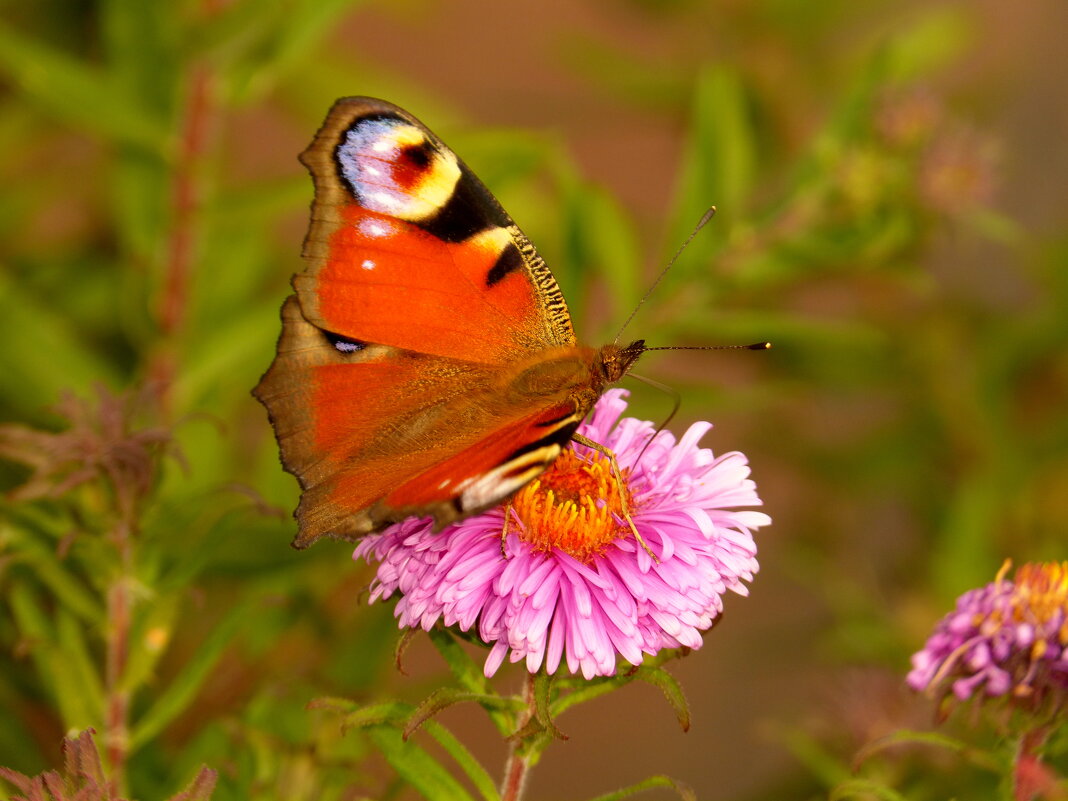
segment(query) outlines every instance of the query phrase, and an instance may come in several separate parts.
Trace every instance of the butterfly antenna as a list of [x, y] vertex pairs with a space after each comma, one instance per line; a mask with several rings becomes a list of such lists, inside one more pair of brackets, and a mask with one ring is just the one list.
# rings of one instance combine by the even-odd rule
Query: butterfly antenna
[[641, 352], [669, 350], [739, 350], [741, 349], [762, 351], [771, 349], [772, 345], [768, 340], [749, 344], [718, 345], [708, 346], [663, 346], [643, 347]]
[[617, 343], [625, 330], [642, 306], [676, 262], [682, 253], [706, 224], [712, 219], [716, 212], [716, 207], [712, 205], [704, 214], [688, 237], [677, 250], [668, 263], [659, 274], [653, 283], [641, 298], [618, 332], [614, 340]]
[[666, 419], [662, 422], [648, 439], [632, 464], [639, 464], [646, 451], [660, 433], [668, 426], [679, 410], [681, 405], [681, 396], [675, 389], [670, 386], [644, 376], [629, 372], [629, 376], [656, 389], [660, 390], [671, 397], [673, 401], [673, 407]]

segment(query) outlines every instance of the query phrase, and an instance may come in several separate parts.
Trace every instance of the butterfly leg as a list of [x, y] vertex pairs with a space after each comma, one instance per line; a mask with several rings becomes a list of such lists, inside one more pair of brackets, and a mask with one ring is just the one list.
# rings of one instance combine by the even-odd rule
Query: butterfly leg
[[575, 432], [571, 438], [576, 442], [598, 452], [608, 458], [617, 486], [622, 514], [635, 538], [636, 542], [644, 549], [655, 562], [660, 561], [647, 544], [637, 529], [631, 516], [626, 488], [624, 484], [622, 471], [618, 464], [614, 452], [605, 446]]
[[506, 546], [506, 542], [509, 531], [509, 525], [512, 514], [512, 503], [510, 499], [505, 505], [504, 520], [500, 542], [500, 546], [502, 558], [507, 559]]

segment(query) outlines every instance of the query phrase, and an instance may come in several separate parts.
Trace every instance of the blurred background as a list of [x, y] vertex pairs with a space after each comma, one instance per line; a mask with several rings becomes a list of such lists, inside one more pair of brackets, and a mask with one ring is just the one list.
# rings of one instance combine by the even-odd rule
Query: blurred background
[[[708, 448], [745, 451], [774, 526], [759, 533], [761, 569], [749, 598], [733, 597], [702, 649], [672, 667], [691, 699], [694, 726], [684, 735], [655, 687], [637, 683], [561, 718], [568, 740], [552, 746], [533, 774], [530, 798], [584, 799], [661, 772], [690, 783], [703, 799], [820, 799], [847, 777], [859, 748], [892, 730], [933, 726], [934, 704], [903, 689], [909, 658], [961, 591], [991, 581], [1004, 560], [1064, 559], [1068, 512], [1068, 128], [1063, 41], [1068, 9], [1061, 0], [1024, 3], [584, 0], [570, 3], [301, 0], [46, 0], [0, 6], [0, 419], [0, 482], [0, 764], [28, 774], [59, 765], [64, 733], [122, 719], [130, 797], [166, 798], [204, 763], [221, 773], [214, 799], [412, 798], [359, 733], [340, 735], [337, 717], [304, 706], [318, 696], [420, 700], [446, 677], [439, 655], [418, 638], [396, 671], [391, 607], [365, 605], [369, 572], [342, 542], [291, 551], [296, 482], [281, 470], [266, 415], [248, 393], [273, 357], [280, 306], [299, 260], [312, 184], [297, 161], [335, 97], [364, 93], [392, 100], [422, 119], [478, 173], [539, 248], [563, 285], [581, 340], [607, 342], [708, 205], [719, 209], [627, 331], [656, 345], [774, 342], [770, 353], [649, 354], [640, 369], [683, 394], [676, 432], [695, 419], [713, 420]], [[992, 798], [996, 776], [902, 748], [861, 769], [912, 798]], [[473, 706], [441, 716], [497, 776], [506, 748]], [[671, 400], [640, 384], [630, 384], [634, 415], [662, 421]], [[519, 687], [521, 672], [504, 668], [496, 683]]]

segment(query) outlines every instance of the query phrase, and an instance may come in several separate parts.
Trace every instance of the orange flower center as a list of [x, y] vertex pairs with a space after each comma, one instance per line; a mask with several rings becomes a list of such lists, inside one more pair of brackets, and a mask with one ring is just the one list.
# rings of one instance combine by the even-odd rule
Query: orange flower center
[[1061, 645], [1068, 644], [1068, 584], [1068, 562], [1051, 562], [1038, 564], [1032, 563], [1022, 565], [1017, 571], [1014, 579], [1015, 594], [1019, 600], [1019, 606], [1027, 608], [1032, 619], [1039, 624], [1044, 624], [1061, 616], [1062, 622], [1056, 637]]
[[[1068, 562], [1026, 563], [1016, 571], [1009, 603], [1006, 608], [995, 609], [985, 628], [999, 628], [1004, 625], [1030, 624], [1040, 631], [1046, 628], [1047, 637], [1038, 636], [1031, 647], [1031, 656], [1033, 660], [1041, 659], [1048, 651], [1050, 638], [1056, 640], [1060, 648], [1068, 644]], [[1011, 564], [1007, 559], [996, 579], [1002, 581]], [[1048, 632], [1048, 624], [1060, 617], [1061, 622], [1056, 631]]]
[[[542, 476], [522, 489], [512, 501], [512, 506], [522, 523], [519, 535], [536, 550], [548, 552], [556, 547], [583, 562], [588, 562], [629, 529], [625, 522], [621, 523], [625, 499], [627, 508], [633, 509], [629, 492], [625, 485], [627, 471], [623, 471], [622, 482], [616, 479], [608, 459], [596, 451], [583, 458], [570, 449], [565, 451]], [[620, 488], [626, 496], [621, 500]]]

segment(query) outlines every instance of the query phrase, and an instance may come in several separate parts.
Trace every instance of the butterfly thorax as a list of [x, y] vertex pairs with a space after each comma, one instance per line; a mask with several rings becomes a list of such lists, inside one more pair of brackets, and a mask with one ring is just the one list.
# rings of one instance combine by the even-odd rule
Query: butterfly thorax
[[569, 393], [568, 399], [580, 417], [584, 416], [595, 404], [607, 387], [621, 379], [644, 350], [644, 341], [639, 340], [623, 347], [613, 343], [604, 346], [598, 350], [583, 348], [576, 349], [587, 357], [583, 364], [584, 374], [581, 380], [575, 384]]

